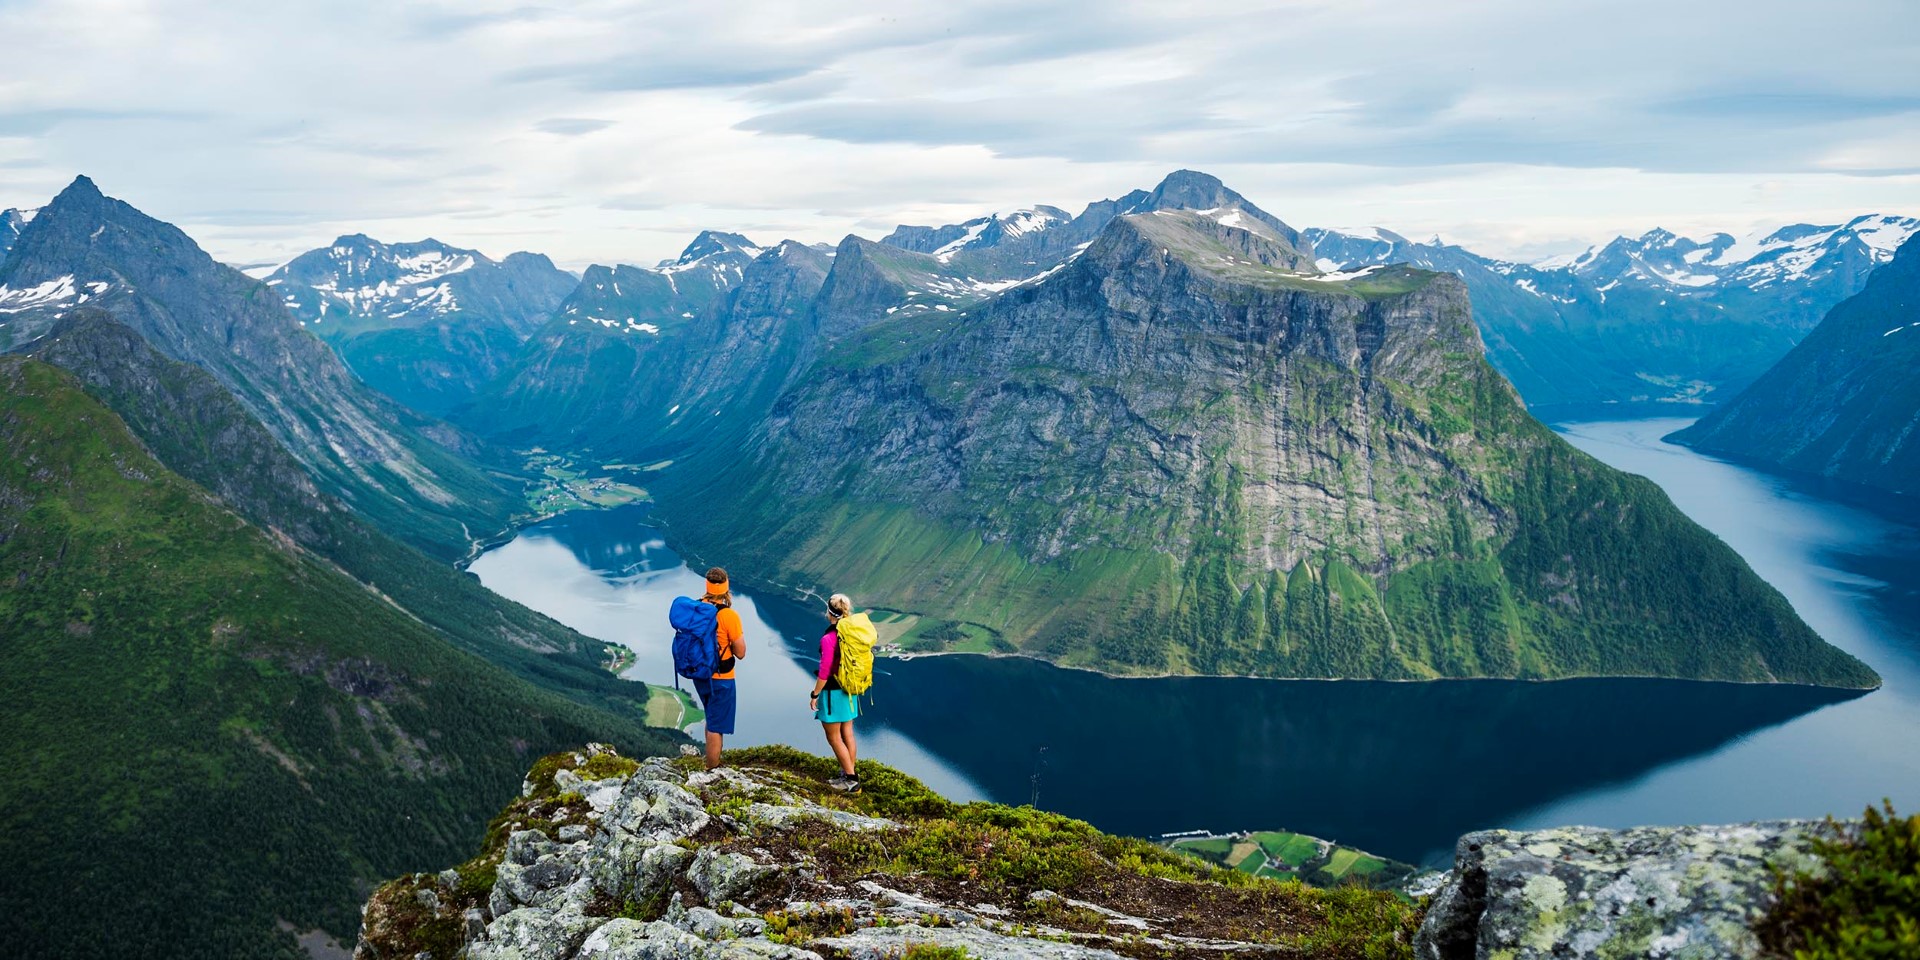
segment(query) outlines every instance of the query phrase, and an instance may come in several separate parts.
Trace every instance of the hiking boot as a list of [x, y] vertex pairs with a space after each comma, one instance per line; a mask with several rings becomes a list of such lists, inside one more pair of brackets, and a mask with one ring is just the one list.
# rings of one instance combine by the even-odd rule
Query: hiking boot
[[843, 792], [856, 793], [860, 792], [860, 782], [857, 777], [849, 776], [843, 774], [832, 779], [827, 784], [832, 788]]

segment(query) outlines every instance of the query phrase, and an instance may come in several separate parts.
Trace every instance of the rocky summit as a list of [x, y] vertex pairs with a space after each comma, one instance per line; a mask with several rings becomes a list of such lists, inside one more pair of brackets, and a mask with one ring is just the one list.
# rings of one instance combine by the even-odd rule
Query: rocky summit
[[408, 875], [382, 886], [367, 904], [355, 960], [635, 960], [1033, 958], [1417, 957], [1421, 960], [1527, 960], [1650, 957], [1690, 960], [1761, 955], [1756, 925], [1773, 922], [1775, 872], [1818, 877], [1829, 872], [1817, 841], [1829, 827], [1805, 820], [1719, 826], [1476, 832], [1460, 838], [1454, 870], [1417, 876], [1398, 894], [1351, 885], [1327, 890], [1218, 868], [1140, 841], [1108, 836], [1054, 813], [987, 803], [952, 804], [888, 767], [862, 762], [863, 794], [841, 794], [825, 786], [833, 764], [780, 746], [728, 753], [729, 766], [702, 772], [695, 757], [636, 761], [596, 744], [539, 760], [474, 859], [444, 872]]
[[1141, 841], [1106, 836], [1078, 821], [1028, 808], [950, 803], [909, 778], [876, 764], [862, 763], [863, 794], [838, 794], [824, 785], [832, 764], [780, 747], [729, 753], [733, 766], [700, 773], [693, 759], [636, 762], [593, 744], [584, 750], [547, 757], [534, 767], [519, 797], [493, 825], [482, 856], [439, 874], [413, 874], [383, 886], [366, 906], [356, 960], [465, 957], [471, 960], [637, 960], [641, 958], [1019, 958], [1216, 957], [1251, 954], [1349, 956], [1404, 954], [1414, 929], [1412, 908], [1393, 894], [1356, 888], [1326, 891], [1221, 870]]
[[1415, 941], [1415, 953], [1423, 960], [1539, 960], [1573, 957], [1662, 957], [1684, 960], [1759, 957], [1762, 945], [1752, 929], [1771, 901], [1774, 870], [1819, 872], [1823, 868], [1809, 850], [1822, 825], [1814, 821], [1775, 821], [1724, 826], [1646, 827], [1617, 831], [1580, 827], [1521, 832], [1495, 830], [1468, 834], [1458, 841], [1455, 871], [1433, 900]]

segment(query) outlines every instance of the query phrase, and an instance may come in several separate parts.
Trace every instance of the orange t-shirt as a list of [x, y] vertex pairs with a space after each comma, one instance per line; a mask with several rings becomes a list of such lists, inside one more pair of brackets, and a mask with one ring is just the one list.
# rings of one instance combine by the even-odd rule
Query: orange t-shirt
[[[736, 659], [744, 657], [745, 651], [743, 623], [737, 612], [729, 607], [719, 609], [716, 619], [716, 638], [718, 659], [724, 661], [731, 657]], [[734, 669], [730, 666], [722, 671], [715, 671], [713, 679], [735, 679]]]

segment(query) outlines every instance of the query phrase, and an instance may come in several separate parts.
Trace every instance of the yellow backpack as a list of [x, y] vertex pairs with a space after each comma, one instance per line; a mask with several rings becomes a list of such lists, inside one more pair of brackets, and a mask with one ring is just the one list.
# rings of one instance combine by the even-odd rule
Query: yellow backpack
[[873, 650], [877, 637], [876, 631], [866, 613], [853, 613], [839, 620], [837, 626], [838, 639], [834, 676], [840, 687], [850, 695], [858, 696], [871, 689], [874, 657]]

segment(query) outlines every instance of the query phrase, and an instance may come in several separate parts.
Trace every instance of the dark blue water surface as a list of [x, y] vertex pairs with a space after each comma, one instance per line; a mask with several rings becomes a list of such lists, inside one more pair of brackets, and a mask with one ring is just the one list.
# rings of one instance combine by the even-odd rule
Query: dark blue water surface
[[[1920, 807], [1920, 529], [1821, 498], [1784, 481], [1659, 441], [1684, 420], [1566, 424], [1566, 438], [1603, 460], [1661, 483], [1679, 507], [1738, 550], [1823, 637], [1873, 665], [1886, 687], [1865, 695], [1805, 688], [1642, 680], [1383, 682], [1193, 678], [1117, 680], [1022, 659], [954, 656], [883, 662], [870, 713], [859, 724], [863, 755], [895, 764], [955, 798], [1039, 803], [1115, 832], [1148, 835], [1184, 829], [1287, 828], [1408, 860], [1440, 864], [1460, 833], [1481, 827], [1709, 822], [1853, 812], [1886, 796], [1905, 809]], [[585, 632], [638, 650], [631, 678], [671, 683], [665, 609], [672, 596], [699, 591], [701, 583], [649, 524], [644, 506], [567, 515], [529, 528], [471, 565], [488, 586]], [[814, 603], [740, 595], [752, 647], [740, 670], [739, 744], [786, 743], [824, 754], [822, 735], [804, 708], [822, 620]]]

